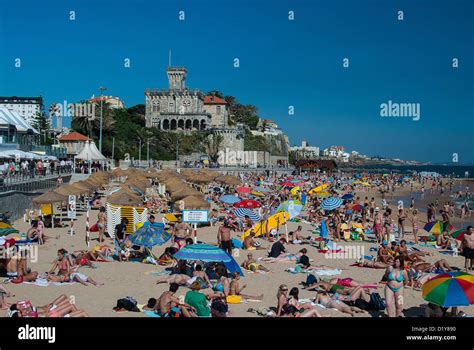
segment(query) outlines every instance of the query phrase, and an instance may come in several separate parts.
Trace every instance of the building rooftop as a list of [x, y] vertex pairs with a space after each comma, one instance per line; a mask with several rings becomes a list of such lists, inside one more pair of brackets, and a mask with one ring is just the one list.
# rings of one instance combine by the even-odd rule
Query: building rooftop
[[71, 132], [71, 133], [58, 137], [58, 140], [61, 141], [88, 141], [89, 139], [88, 137], [80, 133], [76, 132]]
[[227, 102], [223, 99], [216, 96], [210, 95], [208, 95], [204, 97], [204, 104], [219, 104], [219, 105], [223, 104], [227, 104]]

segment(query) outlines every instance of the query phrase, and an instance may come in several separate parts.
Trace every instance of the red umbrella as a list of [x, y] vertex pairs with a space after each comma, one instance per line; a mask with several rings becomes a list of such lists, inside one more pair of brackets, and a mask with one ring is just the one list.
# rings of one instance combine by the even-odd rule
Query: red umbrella
[[358, 204], [354, 205], [352, 208], [353, 210], [358, 212], [361, 211], [362, 211], [363, 207], [362, 205]]
[[242, 200], [234, 204], [235, 207], [240, 208], [244, 208], [251, 209], [261, 207], [261, 203], [258, 202], [258, 201], [251, 199], [244, 199], [246, 200]]
[[290, 187], [295, 187], [295, 184], [291, 182], [287, 181], [280, 183], [281, 186]]
[[248, 187], [239, 187], [235, 190], [239, 193], [250, 193], [251, 191], [252, 190]]

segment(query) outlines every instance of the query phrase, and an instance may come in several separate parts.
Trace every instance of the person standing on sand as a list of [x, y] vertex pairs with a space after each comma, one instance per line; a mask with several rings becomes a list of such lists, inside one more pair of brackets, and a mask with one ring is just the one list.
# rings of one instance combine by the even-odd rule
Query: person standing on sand
[[418, 244], [418, 228], [418, 213], [417, 209], [414, 209], [412, 215], [411, 219], [412, 225], [412, 232], [414, 236], [414, 243], [417, 244]]
[[107, 218], [106, 211], [105, 207], [101, 206], [99, 210], [98, 217], [97, 228], [98, 226], [98, 241], [100, 242], [104, 242], [104, 238], [103, 238], [106, 228]]
[[217, 237], [217, 239], [219, 247], [230, 254], [232, 254], [232, 253], [231, 230], [227, 221], [226, 222], [225, 220], [223, 225], [219, 227]]
[[407, 272], [404, 269], [404, 260], [400, 256], [395, 258], [393, 267], [388, 267], [385, 274], [387, 281], [385, 288], [386, 309], [387, 311], [388, 317], [400, 317], [403, 310], [403, 305], [404, 301], [403, 299], [404, 283], [408, 282]]
[[398, 211], [398, 234], [399, 238], [403, 239], [405, 234], [405, 231], [404, 222], [406, 218], [406, 216], [405, 212], [403, 208], [400, 208]]
[[465, 269], [467, 273], [467, 271], [471, 271], [473, 270], [474, 260], [474, 229], [471, 225], [466, 228], [466, 233], [464, 234], [461, 246], [465, 260]]
[[333, 237], [335, 242], [339, 242], [340, 241], [341, 223], [341, 218], [339, 214], [339, 212], [336, 208], [336, 211], [335, 209], [332, 216], [333, 228]]

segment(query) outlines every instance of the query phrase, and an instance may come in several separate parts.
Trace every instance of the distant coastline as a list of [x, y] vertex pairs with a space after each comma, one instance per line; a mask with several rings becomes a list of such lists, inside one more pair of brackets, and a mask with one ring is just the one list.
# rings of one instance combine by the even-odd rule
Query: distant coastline
[[434, 164], [420, 165], [406, 165], [384, 164], [349, 164], [339, 163], [338, 165], [339, 169], [346, 171], [368, 171], [380, 173], [385, 173], [396, 172], [400, 173], [427, 172], [435, 172], [445, 176], [454, 175], [455, 177], [464, 178], [467, 171], [469, 174], [469, 178], [474, 177], [474, 165], [438, 165]]

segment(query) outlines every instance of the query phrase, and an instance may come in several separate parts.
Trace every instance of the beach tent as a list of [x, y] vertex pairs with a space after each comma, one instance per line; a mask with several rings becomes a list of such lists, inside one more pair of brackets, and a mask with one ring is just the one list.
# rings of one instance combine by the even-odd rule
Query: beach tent
[[94, 142], [93, 141], [89, 141], [85, 143], [84, 147], [81, 151], [75, 158], [77, 159], [91, 161], [103, 161], [107, 158], [103, 156], [97, 148]]

